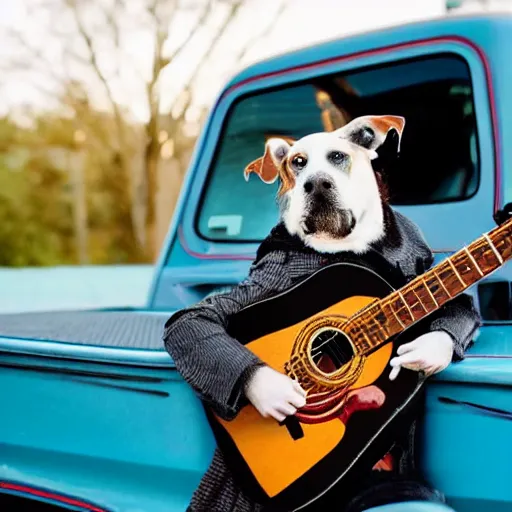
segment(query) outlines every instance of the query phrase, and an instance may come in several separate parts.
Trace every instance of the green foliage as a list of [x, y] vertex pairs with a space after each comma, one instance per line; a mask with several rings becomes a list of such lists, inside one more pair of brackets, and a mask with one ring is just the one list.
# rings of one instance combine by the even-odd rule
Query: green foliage
[[54, 115], [35, 120], [33, 128], [29, 129], [18, 126], [7, 118], [0, 119], [0, 266], [13, 266], [17, 267], [79, 264], [76, 225], [76, 197], [72, 170], [81, 165], [85, 195], [86, 214], [83, 228], [86, 233], [87, 262], [93, 264], [127, 263], [143, 261], [135, 242], [131, 226], [129, 188], [129, 181], [117, 164], [107, 143], [101, 147], [86, 144], [78, 145], [74, 137], [75, 131], [73, 120]]
[[32, 156], [25, 158], [20, 154], [21, 165], [15, 169], [6, 165], [6, 157], [0, 157], [0, 266], [38, 266], [75, 263], [72, 246], [72, 232], [70, 206], [65, 200], [62, 193], [65, 183], [63, 172], [49, 166], [47, 162]]

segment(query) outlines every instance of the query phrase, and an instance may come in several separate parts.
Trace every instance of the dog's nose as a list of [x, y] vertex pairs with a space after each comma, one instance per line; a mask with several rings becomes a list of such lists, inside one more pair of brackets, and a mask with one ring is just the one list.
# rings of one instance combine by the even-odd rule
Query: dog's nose
[[317, 177], [313, 177], [308, 180], [304, 183], [304, 189], [307, 194], [325, 193], [325, 192], [333, 187], [333, 183], [328, 177], [324, 176]]

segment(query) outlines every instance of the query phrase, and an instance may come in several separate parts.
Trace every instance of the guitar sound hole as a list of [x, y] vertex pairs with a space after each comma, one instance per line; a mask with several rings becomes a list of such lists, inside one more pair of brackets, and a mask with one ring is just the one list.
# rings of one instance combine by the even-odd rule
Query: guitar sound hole
[[331, 373], [337, 370], [349, 362], [354, 355], [354, 351], [350, 342], [346, 335], [342, 332], [334, 329], [325, 329], [318, 333], [313, 339], [311, 345], [311, 353], [313, 361], [320, 370], [325, 373]]

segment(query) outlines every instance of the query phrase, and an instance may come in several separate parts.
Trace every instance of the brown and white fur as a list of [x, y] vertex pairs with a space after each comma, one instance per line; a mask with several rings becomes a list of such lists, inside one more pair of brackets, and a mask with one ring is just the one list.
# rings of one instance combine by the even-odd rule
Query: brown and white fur
[[361, 116], [336, 131], [315, 133], [294, 141], [271, 137], [266, 143], [264, 156], [250, 163], [243, 172], [247, 180], [253, 171], [266, 183], [272, 183], [280, 178], [279, 199], [281, 217], [290, 234], [299, 236], [305, 244], [319, 252], [330, 252], [351, 251], [355, 253], [364, 253], [370, 244], [380, 239], [384, 234], [383, 189], [373, 164], [379, 157], [378, 151], [392, 132], [396, 142], [395, 151], [399, 150], [405, 119], [399, 116], [385, 115], [381, 116]]

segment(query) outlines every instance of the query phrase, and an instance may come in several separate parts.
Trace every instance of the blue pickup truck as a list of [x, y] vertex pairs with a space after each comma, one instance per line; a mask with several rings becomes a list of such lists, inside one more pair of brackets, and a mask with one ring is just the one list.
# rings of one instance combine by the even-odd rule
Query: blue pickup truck
[[[512, 17], [487, 15], [435, 20], [335, 40], [266, 60], [244, 70], [227, 83], [213, 107], [199, 139], [158, 264], [145, 308], [0, 315], [0, 496], [1, 510], [78, 510], [100, 512], [183, 512], [212, 457], [215, 441], [199, 399], [179, 375], [162, 343], [163, 325], [173, 312], [244, 280], [258, 245], [277, 221], [276, 188], [257, 179], [244, 180], [243, 170], [247, 163], [262, 155], [265, 139], [274, 135], [296, 138], [312, 132], [325, 131], [363, 114], [394, 114], [406, 117], [400, 163], [388, 178], [394, 206], [419, 224], [438, 261], [495, 227], [494, 214], [509, 200], [512, 188], [512, 108], [510, 52], [512, 41]], [[485, 324], [465, 360], [451, 366], [428, 382], [418, 453], [425, 476], [446, 494], [449, 503], [457, 512], [512, 511], [512, 322], [510, 267], [506, 266], [471, 289]]]

